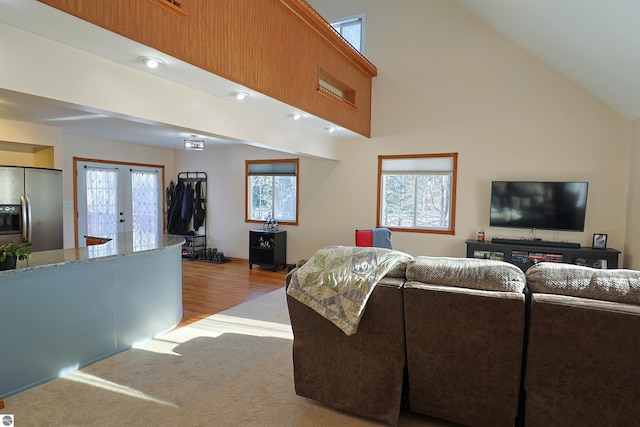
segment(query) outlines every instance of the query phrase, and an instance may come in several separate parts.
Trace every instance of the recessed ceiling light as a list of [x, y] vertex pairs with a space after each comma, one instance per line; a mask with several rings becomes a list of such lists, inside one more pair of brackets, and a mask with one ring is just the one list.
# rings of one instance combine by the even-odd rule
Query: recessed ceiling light
[[238, 91], [240, 92], [233, 92], [230, 94], [236, 98], [236, 99], [240, 101], [251, 96], [249, 93], [242, 91]]
[[146, 65], [147, 68], [154, 69], [158, 67], [160, 65], [166, 63], [162, 59], [154, 57], [146, 56], [142, 56], [137, 58]]
[[300, 113], [294, 113], [289, 115], [289, 117], [293, 119], [294, 121], [304, 117], [304, 115]]
[[336, 128], [334, 127], [329, 127], [325, 128], [326, 131], [330, 133], [332, 133], [336, 131]]

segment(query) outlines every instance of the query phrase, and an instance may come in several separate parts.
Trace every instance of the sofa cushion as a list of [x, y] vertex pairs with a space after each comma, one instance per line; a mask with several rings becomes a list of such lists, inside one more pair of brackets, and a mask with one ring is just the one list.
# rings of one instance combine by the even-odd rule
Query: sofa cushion
[[525, 287], [525, 275], [518, 267], [502, 261], [466, 258], [432, 257], [420, 256], [413, 259], [415, 260], [407, 265], [407, 281], [414, 281], [437, 285], [506, 292], [523, 292]]
[[604, 270], [568, 264], [540, 263], [529, 268], [526, 275], [528, 288], [533, 292], [564, 295], [608, 301], [640, 305], [640, 271], [618, 269]]

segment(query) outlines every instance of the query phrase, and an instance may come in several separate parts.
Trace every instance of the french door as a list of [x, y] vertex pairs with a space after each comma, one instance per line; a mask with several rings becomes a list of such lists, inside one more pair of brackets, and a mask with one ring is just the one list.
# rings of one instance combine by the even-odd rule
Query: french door
[[85, 236], [114, 237], [121, 232], [132, 232], [135, 241], [141, 244], [154, 244], [162, 233], [163, 226], [162, 205], [162, 170], [156, 167], [85, 161], [76, 161], [77, 181], [76, 187], [78, 213], [77, 222], [77, 246], [86, 246]]

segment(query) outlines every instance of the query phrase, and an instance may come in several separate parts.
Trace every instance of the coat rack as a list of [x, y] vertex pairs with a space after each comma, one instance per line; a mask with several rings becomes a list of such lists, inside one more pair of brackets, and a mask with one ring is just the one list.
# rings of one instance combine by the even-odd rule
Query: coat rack
[[206, 219], [206, 191], [207, 173], [198, 171], [194, 172], [178, 172], [178, 181], [176, 185], [167, 188], [167, 202], [168, 206], [167, 229], [167, 233], [173, 234], [190, 235], [197, 235], [197, 231], [204, 223]]
[[198, 171], [192, 172], [186, 171], [188, 172], [178, 172], [178, 182], [207, 182], [207, 176], [206, 172], [202, 172]]

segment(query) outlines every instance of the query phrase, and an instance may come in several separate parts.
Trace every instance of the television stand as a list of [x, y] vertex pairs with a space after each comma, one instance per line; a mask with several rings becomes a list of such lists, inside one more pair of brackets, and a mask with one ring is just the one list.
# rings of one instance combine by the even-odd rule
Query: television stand
[[[566, 263], [604, 269], [618, 268], [618, 259], [620, 251], [611, 248], [601, 249], [544, 245], [549, 242], [539, 240], [509, 239], [492, 239], [492, 242], [480, 242], [473, 240], [466, 240], [466, 257], [500, 260], [513, 264], [525, 271], [534, 264], [544, 261]], [[556, 244], [565, 242], [550, 242]]]
[[501, 244], [516, 245], [539, 246], [548, 247], [567, 248], [578, 249], [581, 247], [580, 243], [564, 242], [552, 241], [548, 241], [533, 239], [515, 239], [493, 238], [491, 243]]

